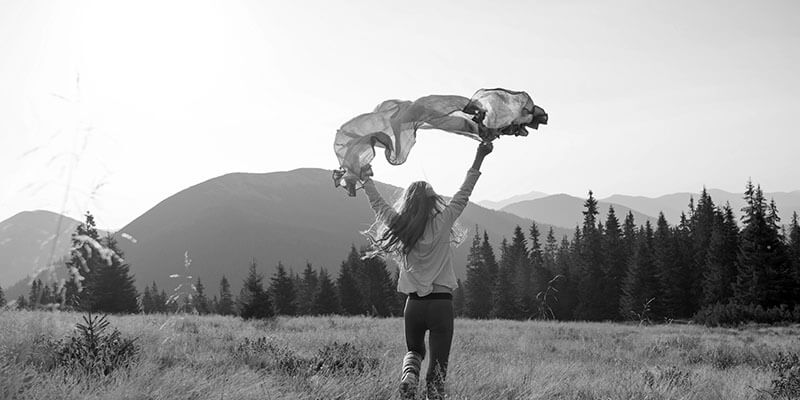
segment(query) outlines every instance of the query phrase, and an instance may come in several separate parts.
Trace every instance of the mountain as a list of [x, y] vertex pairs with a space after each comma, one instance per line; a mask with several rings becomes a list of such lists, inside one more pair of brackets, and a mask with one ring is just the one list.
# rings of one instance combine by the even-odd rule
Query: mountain
[[[665, 216], [670, 223], [675, 224], [679, 222], [681, 212], [688, 213], [688, 206], [691, 197], [696, 201], [700, 197], [700, 193], [680, 193], [670, 194], [654, 198], [639, 196], [614, 195], [602, 200], [605, 201], [624, 205], [650, 215], [658, 215], [658, 211], [663, 211]], [[765, 198], [775, 200], [780, 215], [784, 223], [788, 223], [793, 212], [800, 214], [800, 190], [791, 192], [779, 192], [765, 193]], [[708, 189], [707, 191], [715, 205], [722, 206], [727, 202], [731, 205], [735, 215], [740, 216], [740, 210], [744, 207], [743, 193], [732, 193], [717, 189]]]
[[[584, 199], [564, 194], [557, 194], [538, 199], [522, 201], [508, 205], [502, 208], [503, 211], [515, 214], [525, 218], [533, 219], [538, 223], [547, 224], [562, 227], [574, 227], [583, 223]], [[613, 204], [617, 216], [621, 224], [628, 212], [632, 211], [637, 225], [643, 225], [647, 219], [654, 225], [657, 219], [625, 206], [602, 201], [598, 201], [598, 220], [604, 222], [608, 212], [609, 206]]]
[[[180, 282], [168, 279], [168, 275], [184, 273], [184, 253], [188, 252], [191, 263], [189, 269], [192, 276], [200, 276], [211, 295], [217, 291], [220, 278], [224, 273], [235, 289], [240, 285], [252, 258], [257, 259], [259, 271], [270, 277], [278, 261], [298, 272], [309, 262], [316, 268], [324, 267], [335, 276], [351, 245], [361, 246], [367, 243], [359, 232], [367, 229], [375, 217], [363, 192], [359, 191], [356, 198], [349, 198], [343, 190], [334, 188], [330, 171], [318, 169], [299, 169], [291, 171], [260, 174], [234, 173], [221, 176], [188, 188], [164, 200], [126, 226], [118, 232], [120, 245], [140, 288], [155, 280], [161, 288], [169, 290]], [[471, 203], [460, 217], [461, 224], [470, 230], [466, 241], [456, 251], [455, 263], [458, 275], [463, 278], [466, 260], [475, 225], [488, 231], [493, 242], [497, 245], [503, 236], [510, 237], [516, 224], [527, 230], [532, 221], [512, 214], [487, 209]], [[399, 188], [377, 182], [377, 187], [389, 202], [402, 192]], [[557, 237], [571, 233], [564, 229], [556, 228]], [[545, 235], [549, 226], [540, 224], [540, 231]]]
[[536, 191], [532, 191], [525, 194], [517, 195], [513, 196], [509, 198], [498, 201], [484, 200], [478, 202], [478, 204], [486, 208], [495, 210], [499, 210], [508, 205], [514, 203], [527, 200], [532, 200], [537, 199], [548, 196], [548, 194], [541, 192]]
[[48, 211], [39, 210], [22, 212], [0, 222], [0, 286], [6, 288], [30, 275], [34, 275], [41, 269], [67, 255], [71, 244], [71, 236], [79, 222], [68, 217]]

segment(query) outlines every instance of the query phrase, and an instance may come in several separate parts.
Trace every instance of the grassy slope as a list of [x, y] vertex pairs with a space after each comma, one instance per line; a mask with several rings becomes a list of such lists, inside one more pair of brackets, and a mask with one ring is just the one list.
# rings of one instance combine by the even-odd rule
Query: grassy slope
[[[40, 373], [29, 361], [43, 356], [34, 343], [37, 336], [60, 337], [70, 334], [81, 316], [69, 313], [23, 312], [0, 311], [0, 398], [133, 399], [371, 399], [394, 398], [400, 360], [405, 351], [402, 333], [402, 320], [355, 317], [280, 318], [272, 322], [245, 322], [236, 318], [219, 317], [139, 316], [110, 317], [111, 323], [125, 334], [137, 336], [142, 347], [142, 358], [128, 370], [114, 372], [103, 380], [89, 382], [54, 372]], [[768, 388], [773, 377], [765, 364], [780, 351], [800, 351], [799, 327], [737, 330], [709, 329], [693, 326], [664, 326], [642, 327], [611, 324], [457, 320], [447, 388], [451, 399], [758, 399], [758, 389]], [[252, 368], [231, 352], [243, 339], [262, 337], [303, 357], [311, 357], [322, 347], [334, 341], [349, 342], [379, 360], [376, 369], [362, 374], [338, 375], [312, 374], [289, 375], [278, 370]]]

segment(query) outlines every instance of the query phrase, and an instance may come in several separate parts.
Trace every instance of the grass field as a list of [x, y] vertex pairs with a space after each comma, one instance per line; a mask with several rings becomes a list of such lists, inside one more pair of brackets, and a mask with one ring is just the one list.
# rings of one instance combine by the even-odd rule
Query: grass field
[[[138, 337], [139, 355], [130, 365], [103, 376], [89, 376], [46, 365], [52, 349], [42, 343], [73, 335], [81, 314], [65, 313], [2, 311], [0, 315], [0, 395], [4, 398], [49, 399], [395, 399], [400, 361], [405, 352], [402, 319], [375, 319], [363, 317], [312, 317], [284, 318], [263, 322], [245, 322], [238, 318], [161, 315], [109, 317], [109, 322], [125, 336]], [[735, 329], [713, 329], [683, 325], [640, 326], [603, 323], [528, 322], [456, 320], [456, 326], [447, 388], [449, 399], [756, 399], [783, 398], [766, 393], [776, 376], [769, 364], [781, 352], [800, 352], [800, 326]], [[347, 364], [332, 363], [331, 352], [346, 356]]]

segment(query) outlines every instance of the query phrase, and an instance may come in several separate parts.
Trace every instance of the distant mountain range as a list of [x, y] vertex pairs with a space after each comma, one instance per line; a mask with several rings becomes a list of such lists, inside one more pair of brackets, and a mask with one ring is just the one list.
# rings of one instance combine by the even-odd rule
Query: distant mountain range
[[0, 283], [4, 288], [55, 262], [68, 253], [71, 245], [71, 236], [79, 222], [71, 218], [53, 212], [40, 210], [21, 212], [0, 223]]
[[[679, 223], [681, 212], [688, 213], [690, 199], [693, 198], [696, 203], [701, 193], [691, 193], [685, 192], [666, 195], [654, 198], [638, 196], [614, 195], [604, 199], [603, 201], [621, 204], [648, 214], [657, 216], [659, 211], [663, 211], [666, 219], [671, 223]], [[793, 212], [800, 212], [800, 190], [791, 192], [779, 192], [765, 193], [765, 197], [768, 201], [774, 199], [784, 223], [788, 223]], [[741, 210], [745, 204], [742, 193], [732, 193], [717, 189], [708, 189], [707, 191], [715, 205], [723, 206], [728, 202], [737, 217], [741, 215]]]
[[[534, 219], [538, 222], [548, 223], [563, 227], [573, 227], [582, 220], [583, 203], [586, 199], [564, 194], [537, 196], [542, 193], [533, 191], [530, 199], [519, 200], [529, 195], [521, 195], [494, 202], [480, 202], [489, 208], [510, 212], [525, 217]], [[696, 202], [701, 193], [682, 192], [652, 198], [643, 196], [613, 195], [599, 200], [601, 208], [600, 214], [604, 221], [608, 204], [613, 204], [617, 215], [622, 220], [628, 209], [633, 210], [637, 224], [643, 224], [646, 218], [654, 222], [660, 212], [664, 213], [666, 219], [672, 224], [678, 224], [682, 212], [688, 213], [688, 207], [691, 197]], [[784, 223], [788, 223], [793, 212], [800, 212], [800, 190], [791, 192], [768, 192], [764, 194], [767, 200], [774, 199]], [[717, 189], [707, 190], [715, 205], [723, 206], [728, 202], [737, 217], [744, 206], [743, 194], [732, 193]], [[579, 201], [580, 207], [575, 206]]]
[[[164, 200], [117, 232], [119, 244], [140, 289], [154, 280], [161, 287], [168, 290], [177, 285], [168, 275], [184, 272], [184, 253], [188, 252], [191, 262], [190, 273], [201, 278], [211, 292], [215, 292], [221, 276], [225, 274], [237, 291], [252, 257], [257, 260], [261, 272], [270, 277], [279, 261], [298, 272], [309, 262], [316, 268], [324, 267], [335, 276], [351, 245], [362, 246], [367, 242], [359, 232], [368, 229], [375, 217], [362, 191], [356, 198], [349, 198], [344, 191], [333, 187], [330, 171], [318, 169], [300, 169], [291, 171], [260, 174], [236, 173], [220, 176], [186, 189]], [[479, 231], [487, 230], [495, 247], [505, 237], [510, 237], [515, 226], [520, 225], [527, 233], [532, 221], [516, 215], [471, 204], [461, 216], [460, 223], [470, 231], [464, 243], [456, 249], [457, 274], [462, 278], [471, 241], [477, 224]], [[377, 182], [378, 188], [390, 202], [402, 192], [400, 188]], [[70, 234], [78, 222], [74, 221], [65, 231], [67, 246], [59, 249], [56, 255], [67, 255]], [[570, 230], [554, 227], [557, 238], [571, 234]], [[546, 234], [549, 225], [539, 224], [542, 235]], [[16, 280], [0, 282], [6, 289]], [[31, 272], [31, 268], [17, 275], [18, 279]], [[4, 270], [5, 258], [0, 257], [0, 270]]]
[[548, 196], [548, 194], [546, 193], [536, 191], [532, 191], [525, 194], [520, 195], [516, 195], [506, 199], [498, 201], [494, 201], [488, 200], [479, 201], [478, 204], [482, 206], [490, 209], [499, 210], [508, 205], [514, 203], [529, 200], [533, 200]]
[[[184, 252], [188, 251], [191, 261], [190, 272], [201, 277], [214, 289], [224, 273], [236, 288], [243, 278], [252, 257], [257, 259], [260, 270], [270, 277], [278, 261], [298, 272], [309, 262], [316, 268], [325, 267], [332, 275], [337, 273], [352, 244], [359, 246], [367, 244], [359, 232], [368, 229], [374, 217], [363, 191], [355, 198], [349, 198], [344, 191], [334, 189], [330, 171], [318, 169], [299, 169], [294, 171], [259, 174], [237, 173], [221, 176], [186, 189], [166, 199], [120, 230], [136, 239], [136, 243], [121, 239], [120, 243], [140, 287], [154, 280], [162, 287], [175, 286], [166, 276], [183, 271]], [[475, 224], [487, 231], [496, 245], [503, 236], [510, 237], [516, 224], [528, 228], [532, 221], [512, 214], [491, 210], [472, 204], [463, 213], [460, 220], [462, 225], [470, 230], [470, 236], [456, 251], [457, 274], [462, 277]], [[403, 189], [380, 183], [376, 185], [388, 201], [399, 195]], [[559, 237], [569, 232], [556, 227]]]
[[[237, 291], [252, 257], [258, 261], [260, 271], [270, 277], [279, 261], [298, 272], [309, 262], [316, 268], [321, 266], [336, 274], [351, 245], [361, 246], [366, 242], [358, 232], [368, 228], [374, 217], [362, 192], [350, 199], [343, 191], [333, 189], [330, 171], [318, 169], [300, 169], [292, 171], [259, 174], [241, 173], [227, 174], [190, 187], [164, 200], [116, 233], [140, 289], [154, 280], [167, 291], [178, 283], [168, 279], [169, 275], [183, 272], [184, 252], [192, 259], [191, 273], [202, 278], [209, 292], [215, 292], [222, 274], [226, 275]], [[584, 199], [564, 194], [548, 195], [536, 191], [483, 205], [502, 206], [498, 211], [471, 203], [459, 220], [470, 232], [467, 241], [456, 250], [457, 274], [463, 279], [466, 260], [475, 225], [488, 232], [495, 247], [505, 237], [510, 237], [516, 224], [527, 232], [532, 220], [536, 220], [543, 238], [552, 225], [557, 237], [570, 236], [576, 224], [581, 224]], [[79, 221], [64, 217], [56, 235], [59, 215], [46, 211], [22, 212], [0, 223], [0, 286], [15, 293], [24, 293], [30, 274], [68, 254], [71, 235]], [[609, 206], [613, 205], [620, 222], [630, 210], [639, 226], [648, 220], [654, 223], [659, 211], [663, 210], [670, 223], [676, 223], [681, 212], [687, 209], [690, 195], [697, 199], [698, 194], [676, 193], [655, 198], [615, 195], [599, 201], [600, 220], [604, 222]], [[786, 193], [767, 193], [767, 198], [774, 198], [786, 223], [793, 210], [800, 210], [800, 191]], [[742, 205], [741, 195], [717, 190], [708, 190], [717, 205], [728, 201], [737, 213]], [[401, 188], [379, 183], [378, 188], [389, 201], [403, 192]], [[59, 242], [53, 248], [53, 241], [57, 236]]]
[[[511, 213], [546, 224], [564, 227], [574, 227], [582, 224], [585, 199], [579, 198], [565, 194], [557, 194], [533, 200], [528, 200], [510, 204], [502, 208], [502, 210]], [[618, 219], [622, 223], [629, 211], [633, 212], [634, 218], [637, 225], [642, 225], [646, 221], [657, 222], [654, 217], [622, 205], [598, 201], [598, 220], [604, 222], [610, 206], [613, 206]]]

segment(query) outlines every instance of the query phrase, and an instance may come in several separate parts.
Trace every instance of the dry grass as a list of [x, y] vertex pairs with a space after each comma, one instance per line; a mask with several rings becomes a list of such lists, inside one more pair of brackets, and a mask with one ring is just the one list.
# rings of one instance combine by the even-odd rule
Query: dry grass
[[[395, 399], [400, 360], [405, 352], [401, 320], [352, 317], [281, 318], [268, 322], [245, 322], [237, 318], [157, 315], [110, 317], [110, 323], [125, 335], [138, 337], [141, 353], [136, 363], [102, 378], [81, 376], [61, 369], [43, 370], [41, 360], [49, 357], [41, 342], [71, 335], [80, 314], [0, 311], [0, 398], [34, 399]], [[758, 389], [768, 389], [775, 376], [768, 366], [779, 352], [800, 352], [800, 328], [709, 329], [695, 326], [657, 326], [643, 327], [612, 324], [457, 320], [447, 389], [450, 399], [765, 399], [771, 397]], [[328, 350], [345, 352], [359, 367], [320, 365]]]

